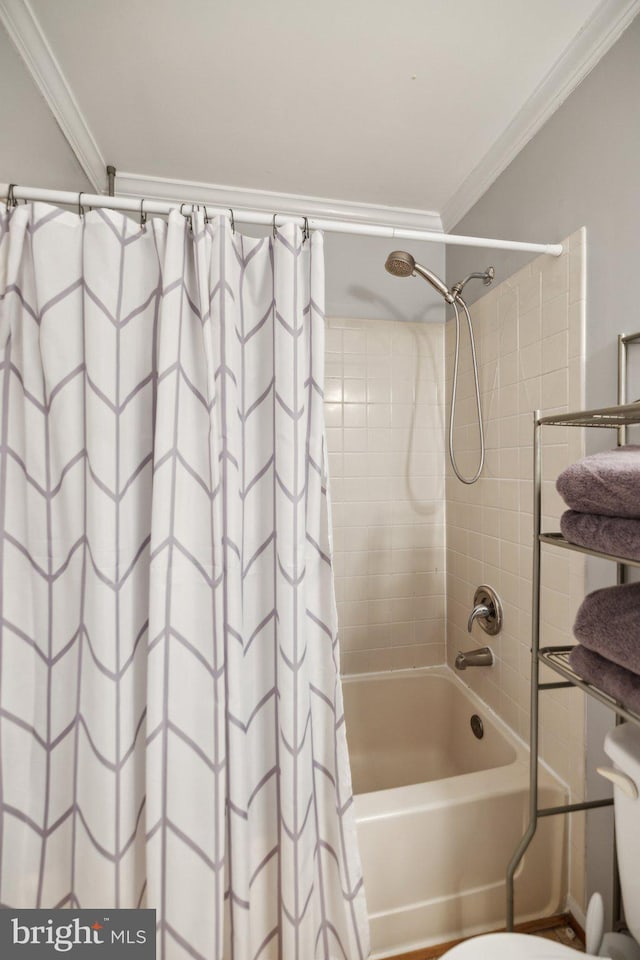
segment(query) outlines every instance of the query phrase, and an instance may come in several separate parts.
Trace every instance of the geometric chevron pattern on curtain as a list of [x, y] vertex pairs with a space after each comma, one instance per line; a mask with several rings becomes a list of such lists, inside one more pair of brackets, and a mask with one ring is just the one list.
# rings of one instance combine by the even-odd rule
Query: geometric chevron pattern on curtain
[[189, 222], [177, 212], [141, 227], [121, 214], [97, 209], [81, 217], [42, 203], [0, 213], [0, 904], [17, 907], [155, 907], [160, 960], [362, 960], [369, 955], [366, 910], [357, 845], [339, 676], [322, 403], [324, 343], [322, 235], [305, 238], [292, 224], [265, 240], [233, 235], [224, 217], [207, 223], [198, 211]]

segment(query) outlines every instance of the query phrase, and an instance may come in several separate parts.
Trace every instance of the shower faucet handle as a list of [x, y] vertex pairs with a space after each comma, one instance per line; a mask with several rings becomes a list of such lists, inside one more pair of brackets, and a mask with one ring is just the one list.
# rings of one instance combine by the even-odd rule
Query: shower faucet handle
[[467, 629], [470, 634], [472, 631], [473, 623], [477, 620], [481, 628], [491, 636], [498, 634], [502, 627], [503, 616], [501, 600], [493, 588], [487, 585], [481, 585], [476, 589], [473, 601], [474, 605], [468, 620]]
[[493, 613], [493, 606], [490, 607], [483, 603], [475, 605], [468, 619], [467, 629], [470, 634], [472, 631], [473, 622], [477, 619], [486, 619]]

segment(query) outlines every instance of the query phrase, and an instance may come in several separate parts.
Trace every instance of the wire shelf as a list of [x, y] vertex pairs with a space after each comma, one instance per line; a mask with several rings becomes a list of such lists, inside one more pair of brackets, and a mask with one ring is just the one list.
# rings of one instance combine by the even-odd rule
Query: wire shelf
[[632, 559], [590, 549], [570, 542], [565, 539], [561, 533], [557, 532], [548, 532], [539, 534], [539, 539], [541, 543], [555, 546], [596, 557], [621, 563], [629, 566], [640, 567], [640, 560]]
[[635, 424], [640, 424], [640, 401], [628, 404], [577, 412], [556, 414], [545, 416], [538, 419], [538, 425], [555, 425], [585, 427], [618, 428]]
[[640, 714], [630, 710], [596, 686], [585, 680], [570, 667], [568, 658], [573, 646], [553, 646], [540, 648], [538, 655], [540, 662], [546, 665], [576, 686], [604, 704], [626, 720], [640, 727]]

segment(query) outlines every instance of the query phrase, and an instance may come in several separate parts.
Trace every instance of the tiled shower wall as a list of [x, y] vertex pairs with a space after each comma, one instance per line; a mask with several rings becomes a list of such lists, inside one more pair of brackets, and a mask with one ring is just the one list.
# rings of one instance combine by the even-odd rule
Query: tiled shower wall
[[[584, 231], [570, 237], [560, 258], [541, 257], [503, 283], [499, 283], [471, 307], [479, 359], [487, 454], [482, 479], [470, 487], [452, 478], [445, 447], [445, 417], [451, 383], [454, 324], [418, 324], [328, 319], [325, 396], [333, 514], [334, 557], [343, 674], [453, 662], [456, 652], [490, 643], [496, 656], [495, 667], [458, 674], [527, 742], [529, 738], [529, 705], [532, 539], [532, 412], [583, 407], [585, 287]], [[541, 755], [569, 786], [573, 800], [582, 799], [584, 788], [584, 699], [576, 689], [541, 694]], [[584, 594], [583, 557], [543, 547], [542, 644], [571, 643], [573, 616]], [[543, 528], [557, 529], [562, 505], [555, 492], [554, 479], [562, 468], [583, 454], [583, 430], [549, 427], [544, 430]], [[477, 435], [468, 342], [463, 338], [455, 440], [462, 472], [473, 473], [477, 462]], [[476, 626], [470, 638], [465, 627], [477, 585], [490, 583], [502, 597], [505, 619], [502, 634], [490, 639]], [[577, 909], [584, 909], [584, 825], [582, 813], [566, 819], [570, 827], [570, 892]]]
[[[532, 410], [539, 409], [546, 413], [583, 407], [585, 288], [585, 231], [579, 231], [565, 242], [565, 252], [560, 258], [541, 257], [489, 292], [471, 307], [478, 353], [487, 453], [483, 476], [474, 486], [464, 486], [447, 470], [447, 660], [452, 666], [457, 651], [490, 644], [497, 659], [492, 669], [470, 669], [460, 675], [525, 741], [529, 741], [529, 691], [530, 669], [533, 471], [532, 460]], [[540, 696], [541, 755], [569, 786], [573, 800], [582, 799], [584, 788], [584, 695], [577, 690], [544, 691]], [[571, 643], [575, 612], [584, 595], [584, 557], [544, 546], [542, 560], [541, 645]], [[543, 430], [543, 529], [556, 531], [563, 506], [553, 483], [560, 470], [583, 455], [584, 430], [545, 426]], [[468, 475], [477, 463], [477, 438], [468, 345], [465, 341], [455, 437], [460, 453], [459, 464]], [[503, 601], [505, 627], [497, 637], [489, 637], [476, 625], [470, 638], [466, 627], [475, 589], [480, 583], [494, 586]], [[571, 819], [570, 893], [579, 908], [584, 909], [584, 815], [573, 815]], [[453, 323], [446, 329], [446, 369], [449, 382], [453, 360]]]
[[331, 484], [335, 579], [341, 642], [342, 671], [348, 673], [437, 664], [445, 661], [445, 534], [443, 404], [444, 330], [441, 324], [329, 319], [326, 334], [325, 403]]

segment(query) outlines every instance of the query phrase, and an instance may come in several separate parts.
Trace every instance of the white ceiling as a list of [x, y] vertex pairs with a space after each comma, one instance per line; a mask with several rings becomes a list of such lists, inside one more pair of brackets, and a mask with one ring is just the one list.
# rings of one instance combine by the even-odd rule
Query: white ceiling
[[461, 215], [526, 140], [613, 42], [639, 4], [633, 0], [363, 0], [116, 0], [106, 3], [69, 0], [0, 0], [0, 14], [60, 122], [91, 178], [106, 160], [129, 174], [371, 204]]

